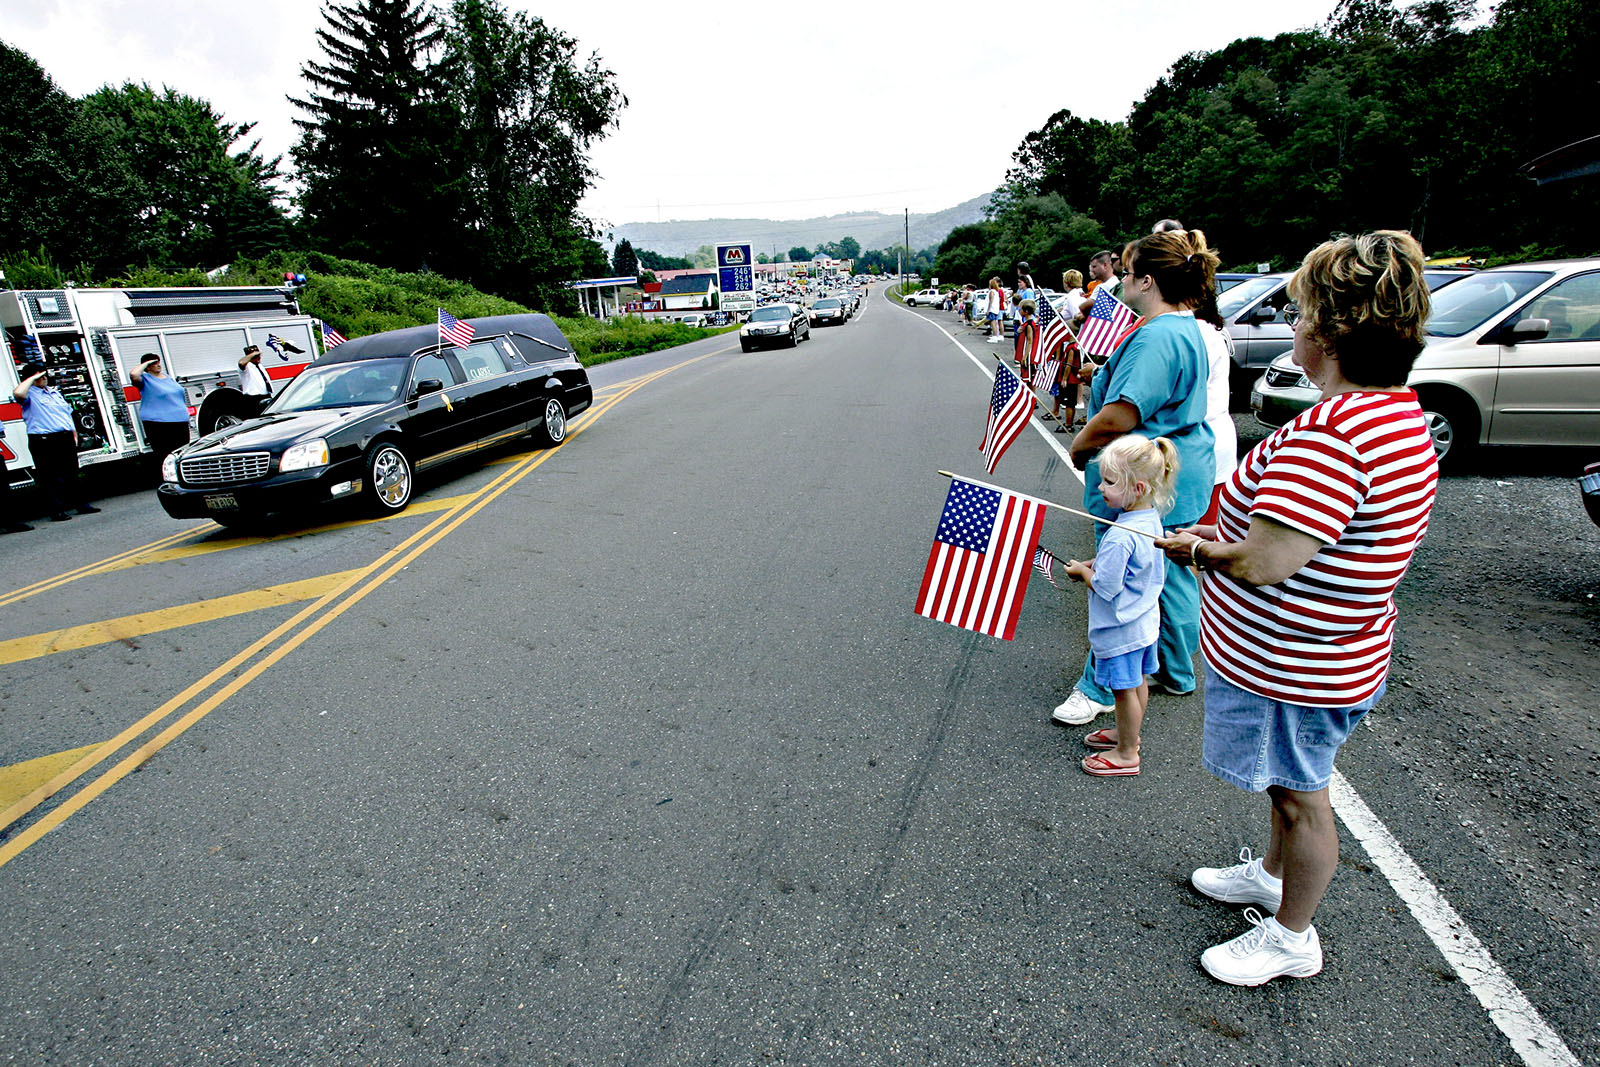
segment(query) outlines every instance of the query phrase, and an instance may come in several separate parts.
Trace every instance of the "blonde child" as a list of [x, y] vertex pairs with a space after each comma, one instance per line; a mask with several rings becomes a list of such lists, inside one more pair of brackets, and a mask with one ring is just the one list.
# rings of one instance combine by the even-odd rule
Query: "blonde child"
[[1178, 462], [1176, 447], [1166, 438], [1151, 439], [1128, 433], [1100, 452], [1101, 492], [1108, 504], [1120, 510], [1115, 522], [1153, 535], [1149, 537], [1115, 527], [1106, 527], [1093, 562], [1069, 561], [1065, 573], [1086, 585], [1089, 592], [1089, 639], [1095, 662], [1095, 681], [1114, 692], [1116, 727], [1094, 731], [1083, 739], [1087, 747], [1100, 750], [1081, 761], [1084, 772], [1098, 776], [1132, 776], [1140, 771], [1140, 732], [1149, 694], [1145, 676], [1155, 673], [1159, 665], [1156, 649], [1159, 626], [1159, 598], [1165, 577], [1165, 560], [1152, 538], [1164, 536], [1161, 515], [1171, 507]]

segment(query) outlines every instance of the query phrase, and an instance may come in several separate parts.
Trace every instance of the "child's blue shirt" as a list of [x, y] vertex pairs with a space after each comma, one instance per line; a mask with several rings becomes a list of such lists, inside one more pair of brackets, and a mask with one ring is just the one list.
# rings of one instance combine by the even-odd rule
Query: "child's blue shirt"
[[[1106, 658], [1144, 649], [1156, 643], [1159, 629], [1159, 597], [1165, 580], [1165, 558], [1149, 538], [1110, 526], [1101, 539], [1094, 563], [1093, 587], [1089, 597], [1089, 643], [1096, 657]], [[1115, 521], [1160, 536], [1164, 533], [1160, 515], [1153, 507], [1117, 514]]]

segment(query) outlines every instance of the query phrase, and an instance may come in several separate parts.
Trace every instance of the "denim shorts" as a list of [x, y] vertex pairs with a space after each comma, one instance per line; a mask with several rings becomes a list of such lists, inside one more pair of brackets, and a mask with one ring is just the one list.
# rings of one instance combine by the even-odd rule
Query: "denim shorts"
[[1094, 678], [1096, 683], [1114, 691], [1136, 689], [1144, 682], [1145, 676], [1155, 674], [1159, 666], [1157, 645], [1153, 643], [1146, 648], [1106, 658], [1096, 656], [1094, 660]]
[[1316, 792], [1328, 787], [1337, 751], [1364, 716], [1383, 696], [1385, 685], [1363, 703], [1341, 708], [1307, 706], [1278, 701], [1247, 691], [1223, 679], [1207, 664], [1205, 672], [1203, 766], [1219, 779], [1254, 793], [1275, 785], [1297, 791]]

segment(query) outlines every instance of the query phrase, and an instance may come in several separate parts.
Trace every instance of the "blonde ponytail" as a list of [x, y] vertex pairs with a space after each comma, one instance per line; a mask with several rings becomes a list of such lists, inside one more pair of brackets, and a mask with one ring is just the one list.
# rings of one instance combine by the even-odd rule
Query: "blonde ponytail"
[[1112, 484], [1125, 488], [1142, 481], [1149, 485], [1151, 505], [1163, 515], [1171, 509], [1175, 496], [1175, 485], [1180, 463], [1176, 446], [1165, 437], [1153, 440], [1138, 434], [1125, 434], [1101, 452], [1099, 460], [1102, 477]]

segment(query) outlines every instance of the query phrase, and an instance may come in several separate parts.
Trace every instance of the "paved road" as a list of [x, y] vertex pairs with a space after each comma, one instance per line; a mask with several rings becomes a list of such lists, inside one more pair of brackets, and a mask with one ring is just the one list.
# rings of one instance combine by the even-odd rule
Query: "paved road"
[[[1237, 912], [1190, 893], [1186, 872], [1260, 842], [1263, 806], [1198, 769], [1199, 700], [1158, 698], [1145, 732], [1146, 772], [1136, 780], [1096, 781], [1078, 772], [1079, 738], [1046, 722], [1075, 677], [1084, 646], [1082, 594], [1033, 583], [1015, 642], [999, 642], [913, 616], [911, 605], [951, 469], [976, 476], [991, 345], [959, 345], [878, 293], [857, 320], [789, 350], [741, 354], [730, 336], [596, 369], [599, 402], [559, 451], [500, 454], [482, 467], [436, 477], [401, 518], [242, 538], [168, 520], [146, 495], [118, 496], [100, 516], [0, 544], [13, 595], [0, 598], [0, 764], [15, 765], [1, 799], [105, 757], [0, 839], [0, 1063], [821, 1063], [1522, 1063], [1368, 855], [1351, 843], [1319, 920], [1329, 957], [1323, 978], [1251, 991], [1216, 986], [1194, 964], [1199, 950], [1244, 928]], [[1463, 902], [1475, 930], [1580, 1059], [1597, 1059], [1595, 976], [1552, 924], [1524, 908], [1492, 870]], [[1081, 488], [1051, 436], [1027, 431], [993, 479], [1050, 500], [1075, 503]], [[1420, 804], [1422, 784], [1393, 778], [1386, 753], [1355, 744], [1345, 770], [1380, 819]], [[1043, 542], [1065, 557], [1091, 551], [1088, 527], [1053, 512]]]

